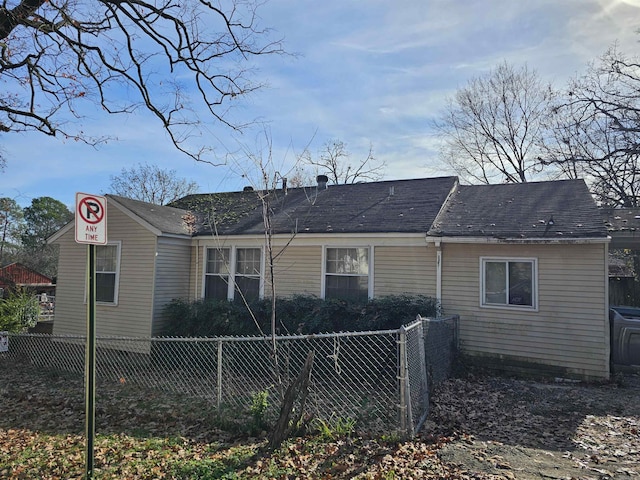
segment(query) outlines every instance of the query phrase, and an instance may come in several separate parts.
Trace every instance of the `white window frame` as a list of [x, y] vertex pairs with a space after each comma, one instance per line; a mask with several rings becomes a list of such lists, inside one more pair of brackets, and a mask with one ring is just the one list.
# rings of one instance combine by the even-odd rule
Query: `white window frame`
[[250, 246], [237, 246], [232, 250], [234, 250], [233, 261], [233, 290], [231, 293], [234, 297], [235, 295], [236, 278], [239, 276], [251, 278], [255, 278], [255, 275], [249, 275], [239, 274], [237, 271], [237, 254], [238, 250], [259, 250], [260, 254], [260, 270], [258, 278], [259, 284], [258, 298], [262, 299], [264, 295], [264, 280], [265, 258], [264, 251], [262, 247]]
[[259, 299], [264, 298], [265, 254], [264, 247], [252, 245], [238, 245], [234, 246], [226, 246], [222, 247], [208, 246], [204, 246], [202, 276], [203, 279], [202, 284], [201, 298], [205, 299], [206, 276], [207, 278], [206, 266], [208, 262], [208, 250], [221, 250], [225, 249], [229, 250], [229, 264], [228, 268], [230, 280], [227, 285], [227, 300], [234, 301], [235, 294], [237, 258], [237, 251], [245, 249], [256, 249], [260, 250], [260, 262], [259, 289]]
[[[515, 310], [538, 311], [538, 303], [539, 299], [538, 286], [538, 259], [534, 257], [480, 257], [480, 308], [502, 309]], [[524, 263], [530, 263], [532, 266], [532, 305], [520, 305], [505, 303], [489, 303], [485, 302], [486, 294], [486, 287], [485, 283], [486, 273], [485, 271], [487, 262], [502, 262], [507, 264], [506, 270], [508, 273], [508, 264], [517, 262]], [[508, 283], [509, 279], [507, 274], [506, 282], [507, 302], [508, 298], [509, 287]]]
[[222, 277], [222, 274], [212, 273], [207, 272], [208, 263], [209, 251], [219, 251], [226, 250], [229, 252], [228, 257], [229, 264], [227, 266], [227, 294], [226, 296], [229, 300], [229, 290], [230, 292], [229, 284], [233, 284], [232, 280], [232, 264], [233, 248], [229, 247], [206, 247], [204, 251], [203, 273], [202, 298], [205, 298], [206, 290], [207, 277], [211, 275], [212, 276]]
[[[98, 301], [96, 297], [96, 304], [106, 306], [117, 306], [119, 297], [119, 282], [121, 262], [121, 241], [108, 242], [108, 243], [104, 245], [95, 245], [96, 251], [96, 261], [97, 259], [98, 249], [102, 247], [115, 246], [117, 247], [116, 260], [116, 267], [115, 274], [114, 297], [113, 302]], [[88, 298], [88, 293], [85, 288], [85, 304]], [[96, 268], [96, 279], [93, 280], [97, 282], [97, 277], [98, 273], [106, 273], [104, 272], [98, 272]]]
[[327, 251], [331, 249], [348, 248], [366, 249], [368, 252], [368, 281], [367, 283], [368, 287], [367, 298], [372, 299], [374, 295], [374, 250], [373, 246], [360, 244], [356, 245], [331, 245], [323, 245], [321, 276], [321, 298], [326, 299], [326, 283], [327, 273], [326, 269], [327, 255]]

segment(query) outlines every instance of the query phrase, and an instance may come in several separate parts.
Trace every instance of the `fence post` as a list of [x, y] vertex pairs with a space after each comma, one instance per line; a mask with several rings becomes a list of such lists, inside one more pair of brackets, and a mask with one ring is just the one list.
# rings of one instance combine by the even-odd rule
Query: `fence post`
[[399, 347], [399, 374], [400, 404], [399, 408], [400, 414], [400, 426], [402, 431], [406, 434], [410, 434], [410, 427], [407, 421], [409, 418], [409, 423], [411, 423], [409, 415], [410, 409], [410, 401], [408, 377], [408, 370], [406, 346], [406, 330], [404, 326], [401, 326], [399, 330], [399, 339], [398, 343]]
[[9, 342], [8, 331], [3, 331], [1, 332], [0, 333], [0, 352], [8, 352], [9, 350]]
[[217, 351], [217, 380], [216, 385], [217, 393], [216, 398], [217, 400], [216, 405], [219, 412], [221, 407], [222, 397], [222, 383], [223, 361], [223, 344], [222, 340], [218, 340]]
[[415, 429], [419, 431], [426, 420], [429, 413], [429, 406], [430, 384], [429, 378], [425, 344], [430, 330], [426, 325], [430, 325], [431, 319], [422, 317], [418, 314], [417, 321], [419, 321], [418, 327], [420, 330], [418, 349], [420, 373], [421, 387], [420, 391], [422, 404], [420, 406], [422, 414], [415, 426]]

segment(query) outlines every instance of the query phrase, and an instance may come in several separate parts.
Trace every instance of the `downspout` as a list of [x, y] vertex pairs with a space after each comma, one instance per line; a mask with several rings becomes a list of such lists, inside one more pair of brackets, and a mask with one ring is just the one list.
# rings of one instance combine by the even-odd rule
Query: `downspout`
[[441, 306], [442, 294], [442, 251], [441, 242], [439, 239], [435, 241], [436, 251], [436, 299]]
[[[436, 299], [440, 306], [442, 301], [442, 256], [441, 237], [442, 233], [440, 229], [441, 220], [450, 204], [453, 198], [457, 194], [459, 187], [459, 181], [456, 176], [454, 182], [433, 221], [429, 230], [427, 231], [425, 240], [428, 242], [433, 241], [436, 248]], [[433, 235], [429, 234], [433, 231]]]
[[432, 242], [436, 249], [436, 299], [440, 305], [441, 304], [442, 296], [442, 252], [441, 239], [427, 236], [426, 235], [425, 240], [428, 246]]
[[604, 248], [604, 269], [605, 279], [604, 283], [605, 287], [604, 299], [605, 303], [605, 310], [604, 314], [605, 318], [605, 338], [606, 360], [606, 365], [605, 365], [607, 376], [606, 374], [607, 379], [611, 379], [611, 374], [614, 373], [613, 368], [612, 354], [614, 348], [612, 344], [613, 337], [612, 326], [609, 315], [609, 250], [611, 238], [608, 236], [608, 242], [605, 243]]
[[199, 264], [200, 244], [199, 239], [199, 237], [196, 241], [195, 267], [194, 276], [195, 274], [194, 283], [194, 300], [198, 300], [198, 284]]

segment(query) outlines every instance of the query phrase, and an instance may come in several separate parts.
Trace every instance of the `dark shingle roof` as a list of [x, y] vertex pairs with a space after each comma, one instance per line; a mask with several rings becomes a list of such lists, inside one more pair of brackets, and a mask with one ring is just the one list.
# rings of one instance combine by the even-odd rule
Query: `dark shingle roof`
[[181, 209], [168, 206], [163, 206], [152, 204], [115, 195], [108, 194], [106, 196], [122, 206], [163, 233], [165, 234], [190, 235], [190, 231], [184, 220], [185, 216], [188, 212]]
[[[465, 237], [485, 237], [503, 239], [607, 238], [607, 231], [601, 215], [583, 180], [567, 180], [519, 184], [458, 186], [456, 176], [329, 186], [327, 189], [297, 188], [271, 191], [266, 198], [271, 210], [272, 232], [286, 234], [295, 231], [299, 234], [310, 233], [426, 233], [430, 236]], [[111, 195], [113, 200], [165, 234], [196, 235], [236, 235], [264, 233], [262, 191], [235, 192], [189, 195], [165, 207]]]
[[637, 250], [640, 245], [640, 208], [635, 207], [633, 208], [602, 208], [601, 211], [604, 224], [608, 231], [611, 237], [610, 249], [632, 249]]
[[[289, 189], [286, 194], [281, 189], [269, 193], [268, 203], [272, 211], [272, 226], [274, 233], [289, 233], [293, 231], [300, 233], [338, 233], [427, 232], [446, 198], [457, 181], [456, 176], [422, 179], [389, 181], [331, 186], [326, 189], [319, 190], [314, 187]], [[197, 235], [211, 234], [213, 224], [218, 234], [264, 234], [262, 203], [259, 198], [260, 191], [189, 195], [171, 204], [176, 207], [197, 212], [199, 219]]]
[[460, 186], [429, 232], [433, 236], [461, 236], [521, 239], [532, 238], [575, 238], [606, 237], [607, 233], [595, 203], [583, 180], [563, 180], [550, 182], [537, 182], [518, 184]]
[[603, 215], [603, 220], [605, 221], [605, 225], [610, 232], [640, 232], [640, 208], [603, 208], [601, 211]]

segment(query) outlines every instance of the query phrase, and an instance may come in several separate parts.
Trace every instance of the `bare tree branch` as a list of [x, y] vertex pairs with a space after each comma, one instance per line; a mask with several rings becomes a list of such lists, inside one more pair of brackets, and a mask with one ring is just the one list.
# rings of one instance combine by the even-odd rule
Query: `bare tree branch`
[[559, 165], [567, 175], [584, 177], [590, 184], [592, 192], [601, 203], [616, 206], [640, 206], [640, 66], [636, 60], [629, 59], [613, 47], [596, 62], [590, 65], [586, 73], [571, 82], [564, 99], [553, 109], [554, 114], [551, 120], [551, 133], [545, 143], [544, 163]]
[[165, 205], [187, 195], [196, 193], [199, 188], [195, 181], [190, 181], [184, 178], [176, 177], [176, 170], [164, 170], [155, 165], [141, 164], [129, 169], [123, 169], [119, 175], [110, 177], [110, 190], [114, 194], [159, 205]]
[[486, 183], [504, 182], [509, 183], [527, 182], [530, 177], [539, 173], [542, 167], [538, 161], [538, 143], [544, 132], [543, 128], [548, 109], [548, 104], [554, 94], [550, 86], [541, 81], [535, 72], [525, 66], [519, 70], [504, 62], [486, 75], [473, 79], [450, 99], [442, 115], [433, 125], [443, 136], [444, 142], [442, 150], [443, 157], [463, 179]]
[[365, 158], [355, 162], [351, 161], [351, 154], [347, 151], [346, 144], [340, 140], [330, 140], [323, 145], [318, 157], [314, 159], [307, 148], [301, 157], [303, 163], [314, 168], [318, 174], [324, 174], [328, 176], [330, 182], [334, 184], [344, 184], [355, 183], [361, 181], [375, 181], [380, 180], [383, 176], [386, 165], [384, 161], [378, 161], [374, 158], [372, 145], [369, 146], [368, 153]]
[[[0, 132], [38, 131], [48, 135], [74, 139], [94, 145], [107, 140], [107, 135], [91, 136], [72, 120], [83, 117], [89, 109], [114, 113], [127, 113], [143, 107], [155, 116], [177, 148], [197, 160], [206, 161], [212, 148], [207, 137], [202, 138], [208, 125], [221, 124], [238, 131], [248, 125], [232, 118], [228, 113], [236, 98], [251, 93], [263, 85], [252, 80], [250, 59], [257, 56], [283, 53], [280, 42], [269, 40], [270, 32], [258, 23], [257, 9], [260, 5], [252, 0], [230, 0], [226, 2], [159, 0], [6, 0], [0, 8], [0, 77], [3, 81], [3, 91], [0, 95]], [[202, 145], [194, 142], [200, 136]]]

